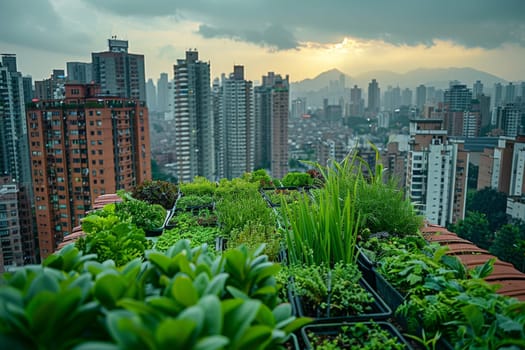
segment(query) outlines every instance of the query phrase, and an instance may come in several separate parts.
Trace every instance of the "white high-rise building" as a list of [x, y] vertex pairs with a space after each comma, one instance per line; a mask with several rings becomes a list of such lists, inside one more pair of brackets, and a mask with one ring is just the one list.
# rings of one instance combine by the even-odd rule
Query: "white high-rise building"
[[464, 214], [466, 202], [466, 180], [468, 176], [468, 165], [469, 157], [468, 153], [463, 151], [463, 141], [447, 138], [447, 131], [442, 129], [441, 125], [442, 121], [437, 119], [418, 119], [410, 121], [410, 149], [408, 153], [406, 187], [410, 198], [418, 209], [426, 218], [431, 223], [443, 226], [464, 218]]
[[210, 63], [198, 60], [198, 51], [187, 51], [185, 59], [178, 59], [174, 69], [173, 96], [173, 110], [175, 129], [175, 169], [179, 182], [191, 182], [195, 176], [203, 176], [211, 180], [215, 180], [214, 159], [213, 121], [211, 103], [210, 70]]

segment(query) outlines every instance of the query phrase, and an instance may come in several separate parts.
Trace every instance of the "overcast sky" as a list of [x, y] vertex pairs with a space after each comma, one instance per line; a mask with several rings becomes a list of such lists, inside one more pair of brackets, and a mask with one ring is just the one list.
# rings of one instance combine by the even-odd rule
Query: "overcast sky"
[[249, 79], [260, 80], [260, 76], [269, 71], [290, 75], [292, 81], [310, 78], [331, 68], [337, 68], [351, 76], [373, 70], [389, 70], [402, 73], [417, 68], [446, 67], [470, 67], [486, 71], [512, 81], [525, 80], [525, 0], [239, 0], [0, 0], [0, 53], [16, 53], [19, 70], [38, 81], [49, 76], [53, 68], [64, 68], [67, 61], [91, 61], [91, 52], [107, 51], [107, 39], [114, 35], [129, 42], [130, 52], [145, 55], [147, 77], [156, 80], [161, 72], [167, 72], [171, 79], [176, 59], [184, 57], [185, 49], [198, 48], [200, 59], [211, 62], [213, 77], [231, 72], [234, 64], [242, 64]]

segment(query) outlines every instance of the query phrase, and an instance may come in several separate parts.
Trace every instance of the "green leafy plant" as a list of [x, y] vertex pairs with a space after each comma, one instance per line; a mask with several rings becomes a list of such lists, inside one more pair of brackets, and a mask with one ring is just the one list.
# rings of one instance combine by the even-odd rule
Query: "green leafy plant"
[[[327, 327], [322, 327], [309, 326], [308, 336], [311, 348], [319, 350], [344, 349], [362, 349], [371, 350], [394, 349], [398, 350], [405, 349], [405, 343], [391, 333], [387, 329], [381, 327], [380, 324], [373, 322], [357, 322], [359, 323], [337, 324], [329, 327], [333, 330], [327, 331]], [[316, 329], [317, 333], [313, 332], [312, 329]]]
[[157, 204], [168, 210], [173, 207], [179, 195], [179, 190], [177, 185], [170, 182], [159, 180], [147, 180], [135, 187], [131, 193], [131, 196], [136, 199], [141, 200], [150, 204]]
[[191, 195], [202, 196], [213, 196], [217, 187], [217, 184], [201, 176], [196, 176], [192, 182], [184, 183], [180, 183], [180, 188], [182, 193], [187, 196]]
[[361, 315], [367, 312], [371, 311], [371, 305], [374, 301], [373, 296], [358, 283], [362, 275], [355, 264], [346, 264], [338, 261], [333, 268], [328, 268], [325, 263], [321, 265], [295, 266], [288, 267], [288, 275], [292, 277], [293, 281], [292, 291], [299, 299], [302, 305], [303, 313], [308, 316], [322, 318], [357, 315]]
[[283, 203], [284, 228], [286, 233], [286, 240], [289, 258], [292, 264], [304, 263], [310, 265], [315, 263], [320, 264], [324, 262], [331, 264], [339, 261], [348, 262], [356, 262], [355, 250], [361, 214], [355, 208], [353, 194], [348, 183], [348, 178], [354, 169], [350, 161], [346, 160], [341, 164], [334, 162], [334, 167], [321, 170], [325, 179], [324, 187], [312, 198], [304, 193], [296, 202], [289, 204]]
[[271, 261], [276, 261], [281, 250], [282, 234], [276, 229], [275, 225], [264, 225], [260, 223], [249, 222], [241, 229], [235, 229], [230, 232], [228, 243], [228, 249], [237, 247], [245, 244], [249, 248], [254, 249], [264, 243], [264, 249], [263, 253], [269, 257]]
[[108, 260], [113, 260], [117, 266], [121, 266], [136, 258], [143, 258], [146, 250], [151, 248], [151, 243], [146, 237], [144, 231], [129, 221], [123, 221], [114, 215], [101, 216], [97, 215], [97, 211], [83, 218], [82, 224], [82, 228], [86, 235], [80, 238], [75, 242], [75, 246], [85, 254], [95, 254], [98, 261], [102, 262]]
[[170, 247], [178, 241], [182, 239], [189, 239], [193, 247], [194, 246], [199, 246], [205, 243], [212, 247], [216, 239], [220, 234], [220, 229], [216, 226], [201, 226], [199, 223], [199, 218], [194, 216], [189, 212], [182, 212], [177, 214], [176, 217], [172, 219], [177, 224], [172, 228], [166, 229], [157, 240], [155, 244], [155, 249], [162, 251], [166, 251]]
[[282, 178], [281, 182], [283, 186], [292, 186], [296, 187], [305, 186], [311, 186], [313, 183], [313, 179], [308, 173], [296, 172], [289, 172]]
[[214, 204], [213, 203], [213, 199], [211, 195], [197, 195], [193, 194], [195, 195], [185, 195], [180, 198], [177, 203], [177, 209], [184, 209], [194, 207], [205, 206]]
[[150, 231], [162, 228], [167, 215], [167, 210], [159, 204], [149, 204], [146, 202], [132, 198], [128, 195], [121, 193], [123, 201], [115, 204], [115, 214], [123, 221], [128, 219], [138, 227], [143, 229], [146, 231]]

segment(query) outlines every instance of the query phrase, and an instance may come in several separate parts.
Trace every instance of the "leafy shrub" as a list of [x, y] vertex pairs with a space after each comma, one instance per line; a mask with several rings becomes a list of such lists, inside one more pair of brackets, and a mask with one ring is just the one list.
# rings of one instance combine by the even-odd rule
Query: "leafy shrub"
[[147, 180], [135, 187], [131, 193], [132, 197], [146, 202], [150, 204], [156, 204], [160, 205], [166, 209], [171, 209], [174, 205], [178, 197], [179, 190], [176, 184], [170, 182], [158, 180]]
[[145, 251], [151, 247], [151, 242], [146, 239], [144, 231], [131, 222], [127, 221], [122, 221], [116, 215], [98, 216], [96, 212], [83, 218], [82, 223], [82, 230], [87, 234], [75, 242], [76, 247], [85, 254], [96, 254], [98, 262], [102, 262], [109, 260], [113, 260], [117, 266], [122, 266], [136, 258], [143, 258]]
[[298, 172], [290, 172], [285, 175], [281, 181], [282, 185], [287, 187], [289, 186], [296, 187], [309, 186], [313, 184], [313, 179], [308, 173]]
[[124, 196], [123, 201], [115, 204], [115, 213], [120, 219], [124, 221], [128, 219], [138, 227], [148, 231], [154, 230], [162, 227], [167, 215], [167, 210], [159, 204], [149, 204], [143, 201]]
[[196, 176], [192, 182], [180, 184], [181, 192], [185, 195], [193, 195], [202, 196], [206, 195], [209, 196], [213, 196], [217, 187], [215, 183], [210, 181], [204, 177], [200, 176]]

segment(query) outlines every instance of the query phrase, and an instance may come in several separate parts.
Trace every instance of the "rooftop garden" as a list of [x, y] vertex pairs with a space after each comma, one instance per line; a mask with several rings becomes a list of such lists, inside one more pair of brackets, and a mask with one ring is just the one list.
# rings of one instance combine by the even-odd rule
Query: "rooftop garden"
[[41, 265], [27, 266], [0, 276], [0, 344], [9, 349], [275, 349], [525, 349], [525, 303], [496, 293], [497, 287], [483, 281], [495, 263], [491, 260], [469, 271], [443, 247], [427, 242], [421, 232], [423, 221], [392, 180], [385, 181], [379, 159], [372, 168], [354, 153], [342, 162], [325, 167], [313, 163], [308, 173], [292, 173], [281, 179], [272, 179], [261, 169], [240, 178], [213, 183], [203, 178], [177, 185], [159, 181], [147, 181], [130, 193], [120, 192], [121, 201], [91, 212], [82, 221], [83, 237], [47, 258]]

